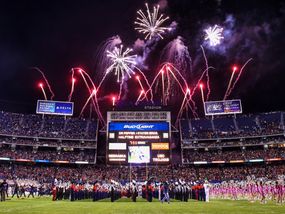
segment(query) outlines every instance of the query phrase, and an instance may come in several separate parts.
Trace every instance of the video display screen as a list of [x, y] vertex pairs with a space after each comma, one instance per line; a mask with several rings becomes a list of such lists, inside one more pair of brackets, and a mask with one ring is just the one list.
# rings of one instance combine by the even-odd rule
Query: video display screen
[[224, 100], [222, 101], [209, 101], [204, 103], [205, 115], [216, 115], [233, 114], [242, 113], [242, 109], [241, 100]]
[[107, 163], [112, 165], [121, 164], [168, 164], [170, 161], [170, 126], [169, 122], [162, 121], [156, 122], [150, 122], [146, 121], [142, 122], [133, 122], [118, 121], [114, 122], [108, 122], [107, 139]]
[[150, 161], [150, 147], [148, 146], [129, 146], [128, 149], [128, 163], [149, 163]]

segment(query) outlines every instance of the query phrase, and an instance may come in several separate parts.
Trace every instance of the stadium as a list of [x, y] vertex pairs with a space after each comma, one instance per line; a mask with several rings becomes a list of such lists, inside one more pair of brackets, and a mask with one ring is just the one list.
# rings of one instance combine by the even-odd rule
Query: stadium
[[[0, 53], [0, 206], [0, 213], [209, 213], [285, 213], [285, 118], [284, 87], [281, 83], [284, 78], [283, 48], [276, 41], [284, 42], [281, 26], [284, 22], [284, 5], [281, 0], [271, 4], [249, 1], [247, 7], [239, 6], [239, 0], [230, 5], [225, 1], [177, 1], [165, 0], [153, 1], [143, 4], [126, 0], [100, 3], [70, 1], [18, 3], [15, 10], [13, 3], [3, 3], [3, 22], [5, 27], [0, 39], [3, 49]], [[103, 37], [105, 41], [93, 42], [89, 35]], [[268, 63], [277, 52], [276, 63]], [[99, 16], [103, 18], [94, 22], [88, 19]], [[14, 20], [18, 11], [23, 20]], [[120, 35], [104, 36], [119, 30]], [[190, 18], [198, 22], [188, 26]], [[89, 29], [92, 24], [101, 32]], [[86, 59], [94, 55], [90, 64]], [[269, 13], [262, 17], [265, 9]], [[120, 13], [127, 7], [125, 14]], [[49, 31], [43, 29], [52, 26]], [[15, 49], [18, 55], [13, 56]]]

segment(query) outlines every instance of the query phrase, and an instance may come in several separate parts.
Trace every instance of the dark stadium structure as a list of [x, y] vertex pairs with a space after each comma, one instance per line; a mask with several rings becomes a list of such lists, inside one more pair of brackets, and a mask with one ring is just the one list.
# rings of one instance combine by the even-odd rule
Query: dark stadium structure
[[173, 127], [170, 142], [172, 150], [171, 160], [166, 166], [153, 163], [148, 165], [144, 164], [130, 165], [123, 164], [119, 166], [106, 165], [104, 161], [107, 154], [106, 147], [106, 131], [103, 127], [99, 127], [97, 120], [83, 119], [68, 117], [45, 115], [32, 115], [4, 112], [0, 112], [0, 178], [12, 179], [17, 178], [37, 180], [46, 183], [52, 182], [54, 178], [65, 180], [86, 180], [91, 181], [111, 179], [124, 182], [129, 180], [130, 176], [138, 181], [144, 181], [152, 177], [160, 179], [172, 179], [182, 177], [186, 180], [208, 179], [214, 181], [246, 179], [249, 174], [258, 177], [266, 176], [272, 179], [285, 172], [285, 147], [284, 112], [274, 112], [248, 115], [218, 116], [199, 119], [180, 119], [179, 130]]

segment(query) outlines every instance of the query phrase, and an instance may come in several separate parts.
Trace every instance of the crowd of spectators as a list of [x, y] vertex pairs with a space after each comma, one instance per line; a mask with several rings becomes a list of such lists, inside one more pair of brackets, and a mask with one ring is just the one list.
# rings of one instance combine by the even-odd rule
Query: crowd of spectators
[[273, 164], [249, 165], [227, 166], [229, 165], [221, 166], [171, 166], [137, 167], [131, 168], [127, 166], [113, 167], [90, 165], [62, 166], [40, 165], [7, 164], [0, 164], [0, 180], [5, 178], [11, 180], [15, 178], [20, 179], [26, 179], [36, 181], [42, 183], [50, 183], [56, 179], [64, 181], [74, 181], [78, 182], [83, 181], [93, 182], [100, 181], [107, 181], [114, 180], [122, 183], [127, 182], [130, 180], [145, 181], [151, 178], [155, 180], [171, 180], [176, 181], [180, 179], [187, 181], [207, 180], [214, 181], [237, 180], [244, 180], [249, 176], [253, 176], [256, 178], [260, 178], [277, 179], [279, 175], [284, 175], [285, 171], [285, 164]]
[[25, 145], [29, 146], [48, 147], [54, 147], [83, 148], [92, 148], [96, 147], [96, 142], [94, 141], [88, 141], [77, 140], [79, 141], [73, 140], [58, 140], [46, 139], [48, 140], [43, 139], [25, 138], [14, 138], [10, 137], [8, 138], [4, 136], [5, 137], [1, 136], [3, 137], [0, 137], [0, 144], [11, 145]]
[[13, 159], [39, 160], [60, 161], [67, 161], [71, 162], [80, 161], [87, 161], [91, 163], [95, 163], [95, 152], [97, 151], [90, 149], [74, 149], [70, 151], [64, 151], [49, 147], [50, 148], [36, 149], [32, 147], [24, 146], [23, 146], [17, 149], [13, 148], [10, 147], [6, 145], [2, 145], [0, 148], [0, 157], [3, 157]]
[[247, 161], [245, 160], [260, 159], [281, 158], [285, 158], [285, 149], [284, 147], [264, 148], [264, 146], [261, 146], [257, 147], [246, 147], [240, 148], [222, 149], [209, 149], [211, 150], [200, 149], [194, 150], [196, 149], [187, 149], [183, 150], [183, 161], [184, 163], [188, 163], [196, 161], [205, 161], [209, 162], [214, 161], [225, 161], [238, 160], [242, 160]]
[[46, 115], [43, 116], [39, 115], [32, 115], [13, 113], [5, 112], [1, 111], [0, 114], [0, 134], [4, 135], [25, 136], [37, 137], [50, 138], [73, 139], [91, 139], [95, 140], [97, 132], [97, 121], [78, 118], [65, 118], [60, 116]]
[[181, 134], [183, 140], [194, 139], [207, 139], [244, 137], [265, 135], [269, 135], [284, 134], [284, 129], [283, 112], [274, 112], [270, 113], [267, 113], [255, 115], [242, 115], [234, 117], [223, 116], [212, 118], [208, 118], [188, 120], [181, 120]]
[[284, 134], [283, 136], [265, 137], [267, 138], [262, 137], [248, 138], [242, 139], [222, 140], [212, 140], [200, 141], [196, 140], [186, 141], [183, 142], [183, 146], [187, 148], [202, 148], [221, 147], [239, 147], [246, 146], [263, 145], [284, 144], [285, 140]]

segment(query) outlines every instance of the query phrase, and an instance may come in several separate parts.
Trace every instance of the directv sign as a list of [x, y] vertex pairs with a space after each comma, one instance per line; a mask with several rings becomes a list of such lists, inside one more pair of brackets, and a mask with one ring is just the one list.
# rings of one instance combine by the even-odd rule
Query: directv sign
[[226, 100], [222, 101], [213, 101], [205, 102], [204, 105], [205, 114], [206, 116], [211, 115], [216, 115], [233, 114], [242, 113], [242, 109], [241, 100]]
[[109, 123], [109, 131], [168, 131], [169, 129], [169, 124], [166, 122], [149, 122], [145, 123], [133, 122], [129, 123], [123, 122], [113, 122]]
[[73, 114], [73, 102], [63, 102], [59, 101], [43, 100], [38, 100], [37, 102], [37, 106], [36, 113], [41, 114], [46, 114], [59, 115], [72, 116]]

